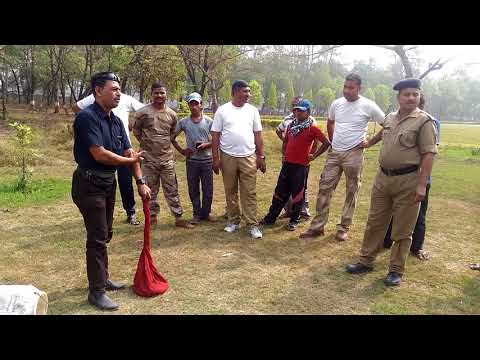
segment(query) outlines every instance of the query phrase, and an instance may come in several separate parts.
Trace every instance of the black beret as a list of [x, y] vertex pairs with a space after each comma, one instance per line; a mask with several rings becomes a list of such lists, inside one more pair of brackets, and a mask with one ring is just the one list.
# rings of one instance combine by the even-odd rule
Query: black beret
[[412, 78], [409, 78], [402, 80], [395, 84], [393, 88], [393, 90], [397, 90], [399, 91], [405, 88], [415, 88], [420, 90], [421, 88], [421, 81], [420, 79]]

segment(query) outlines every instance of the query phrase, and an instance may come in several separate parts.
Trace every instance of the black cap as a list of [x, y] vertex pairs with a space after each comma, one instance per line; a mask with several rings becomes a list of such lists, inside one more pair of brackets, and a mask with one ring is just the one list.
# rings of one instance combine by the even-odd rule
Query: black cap
[[421, 81], [420, 79], [412, 78], [408, 78], [400, 81], [394, 85], [393, 90], [395, 90], [399, 91], [406, 88], [415, 88], [420, 90], [421, 88]]

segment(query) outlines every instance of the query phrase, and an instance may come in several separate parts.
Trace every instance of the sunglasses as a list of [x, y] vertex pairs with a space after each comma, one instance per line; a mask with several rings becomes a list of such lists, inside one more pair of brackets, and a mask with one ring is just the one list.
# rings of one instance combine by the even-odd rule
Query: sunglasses
[[100, 77], [103, 79], [110, 80], [119, 82], [120, 84], [120, 79], [116, 74], [112, 73], [108, 73], [103, 76]]
[[108, 80], [115, 81], [120, 83], [120, 79], [117, 75], [112, 72], [108, 73], [102, 73], [96, 76], [96, 81]]

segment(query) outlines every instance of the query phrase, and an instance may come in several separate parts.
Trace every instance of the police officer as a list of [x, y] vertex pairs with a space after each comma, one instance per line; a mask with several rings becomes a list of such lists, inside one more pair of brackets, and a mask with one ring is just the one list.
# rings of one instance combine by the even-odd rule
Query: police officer
[[418, 108], [421, 90], [421, 81], [417, 79], [404, 79], [396, 84], [393, 89], [398, 91], [397, 99], [399, 104], [399, 110], [387, 115], [381, 125], [383, 129], [370, 140], [366, 140], [364, 146], [368, 147], [383, 139], [383, 144], [380, 151], [379, 160], [380, 166], [373, 184], [370, 209], [358, 263], [348, 265], [346, 269], [348, 273], [357, 274], [373, 270], [373, 262], [377, 254], [383, 247], [383, 241], [391, 218], [396, 219], [393, 223], [392, 234], [393, 245], [391, 251], [389, 273], [383, 282], [388, 286], [395, 286], [400, 284], [412, 240], [412, 234], [418, 217], [420, 202], [425, 198], [426, 188], [431, 171], [434, 157], [437, 152], [436, 139], [436, 133], [434, 121], [427, 113]]
[[113, 234], [112, 227], [116, 188], [115, 171], [119, 165], [128, 165], [132, 166], [139, 193], [142, 198], [150, 199], [150, 191], [141, 172], [140, 165], [141, 157], [143, 152], [136, 152], [132, 149], [121, 120], [111, 110], [117, 106], [120, 100], [120, 80], [115, 74], [108, 72], [102, 72], [91, 76], [91, 87], [95, 98], [95, 102], [78, 113], [74, 122], [74, 156], [78, 166], [73, 174], [72, 185], [72, 197], [83, 217], [87, 233], [86, 251], [87, 273], [89, 284], [88, 302], [103, 310], [117, 310], [118, 306], [105, 294], [105, 290], [119, 290], [126, 286], [109, 280], [108, 265], [107, 244], [111, 239]]

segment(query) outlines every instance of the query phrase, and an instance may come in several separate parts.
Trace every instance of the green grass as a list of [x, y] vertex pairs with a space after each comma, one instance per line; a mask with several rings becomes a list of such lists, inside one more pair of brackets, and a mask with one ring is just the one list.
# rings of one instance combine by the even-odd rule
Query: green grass
[[12, 209], [35, 204], [47, 204], [59, 200], [65, 200], [70, 189], [71, 182], [67, 180], [51, 178], [41, 179], [33, 179], [26, 193], [20, 192], [15, 190], [16, 183], [16, 179], [10, 176], [8, 177], [0, 177], [0, 208]]
[[[358, 204], [348, 242], [339, 243], [334, 240], [335, 225], [340, 217], [345, 191], [345, 180], [341, 180], [333, 197], [325, 237], [310, 243], [299, 240], [298, 233], [308, 227], [304, 222], [296, 232], [284, 231], [285, 220], [265, 229], [263, 240], [251, 240], [243, 227], [238, 234], [227, 234], [222, 231], [225, 222], [202, 224], [191, 230], [175, 228], [173, 219], [161, 193], [159, 227], [152, 232], [152, 252], [157, 268], [169, 279], [170, 288], [163, 296], [147, 299], [139, 298], [129, 289], [110, 295], [121, 305], [117, 314], [368, 314], [480, 314], [480, 274], [467, 269], [469, 262], [480, 261], [480, 244], [477, 233], [480, 226], [479, 157], [471, 152], [478, 144], [480, 126], [445, 124], [442, 128], [442, 143], [434, 168], [427, 223], [426, 248], [433, 258], [426, 263], [410, 257], [402, 286], [394, 289], [386, 288], [382, 282], [388, 267], [389, 251], [378, 254], [374, 271], [362, 276], [351, 276], [344, 271], [345, 264], [356, 259], [360, 247], [370, 204], [371, 185], [378, 167], [378, 145], [367, 150]], [[70, 199], [70, 182], [74, 164], [67, 134], [56, 126], [42, 127], [39, 141], [45, 161], [35, 167], [34, 176], [37, 191], [26, 199], [6, 199], [16, 178], [15, 168], [0, 167], [0, 210], [8, 206], [9, 212], [0, 212], [0, 227], [2, 231], [2, 246], [0, 250], [0, 284], [32, 284], [49, 293], [49, 314], [101, 314], [86, 303], [87, 285], [85, 263], [85, 230], [80, 213]], [[113, 278], [131, 284], [142, 245], [143, 227], [133, 227], [125, 223], [125, 217], [118, 192], [114, 220], [114, 237], [109, 247], [109, 268]], [[259, 173], [257, 181], [258, 217], [263, 216], [268, 210], [281, 164], [280, 143], [272, 128], [266, 128], [264, 134], [268, 168], [265, 175]], [[187, 186], [184, 160], [179, 155], [176, 167], [181, 200], [187, 219], [192, 215]], [[325, 160], [324, 155], [312, 163], [309, 177], [310, 207], [313, 212], [318, 183]], [[214, 176], [214, 193], [213, 214], [222, 215], [225, 208], [224, 192], [221, 176]], [[140, 200], [136, 193], [137, 213], [142, 220]], [[320, 122], [321, 129], [325, 129], [325, 122]]]

